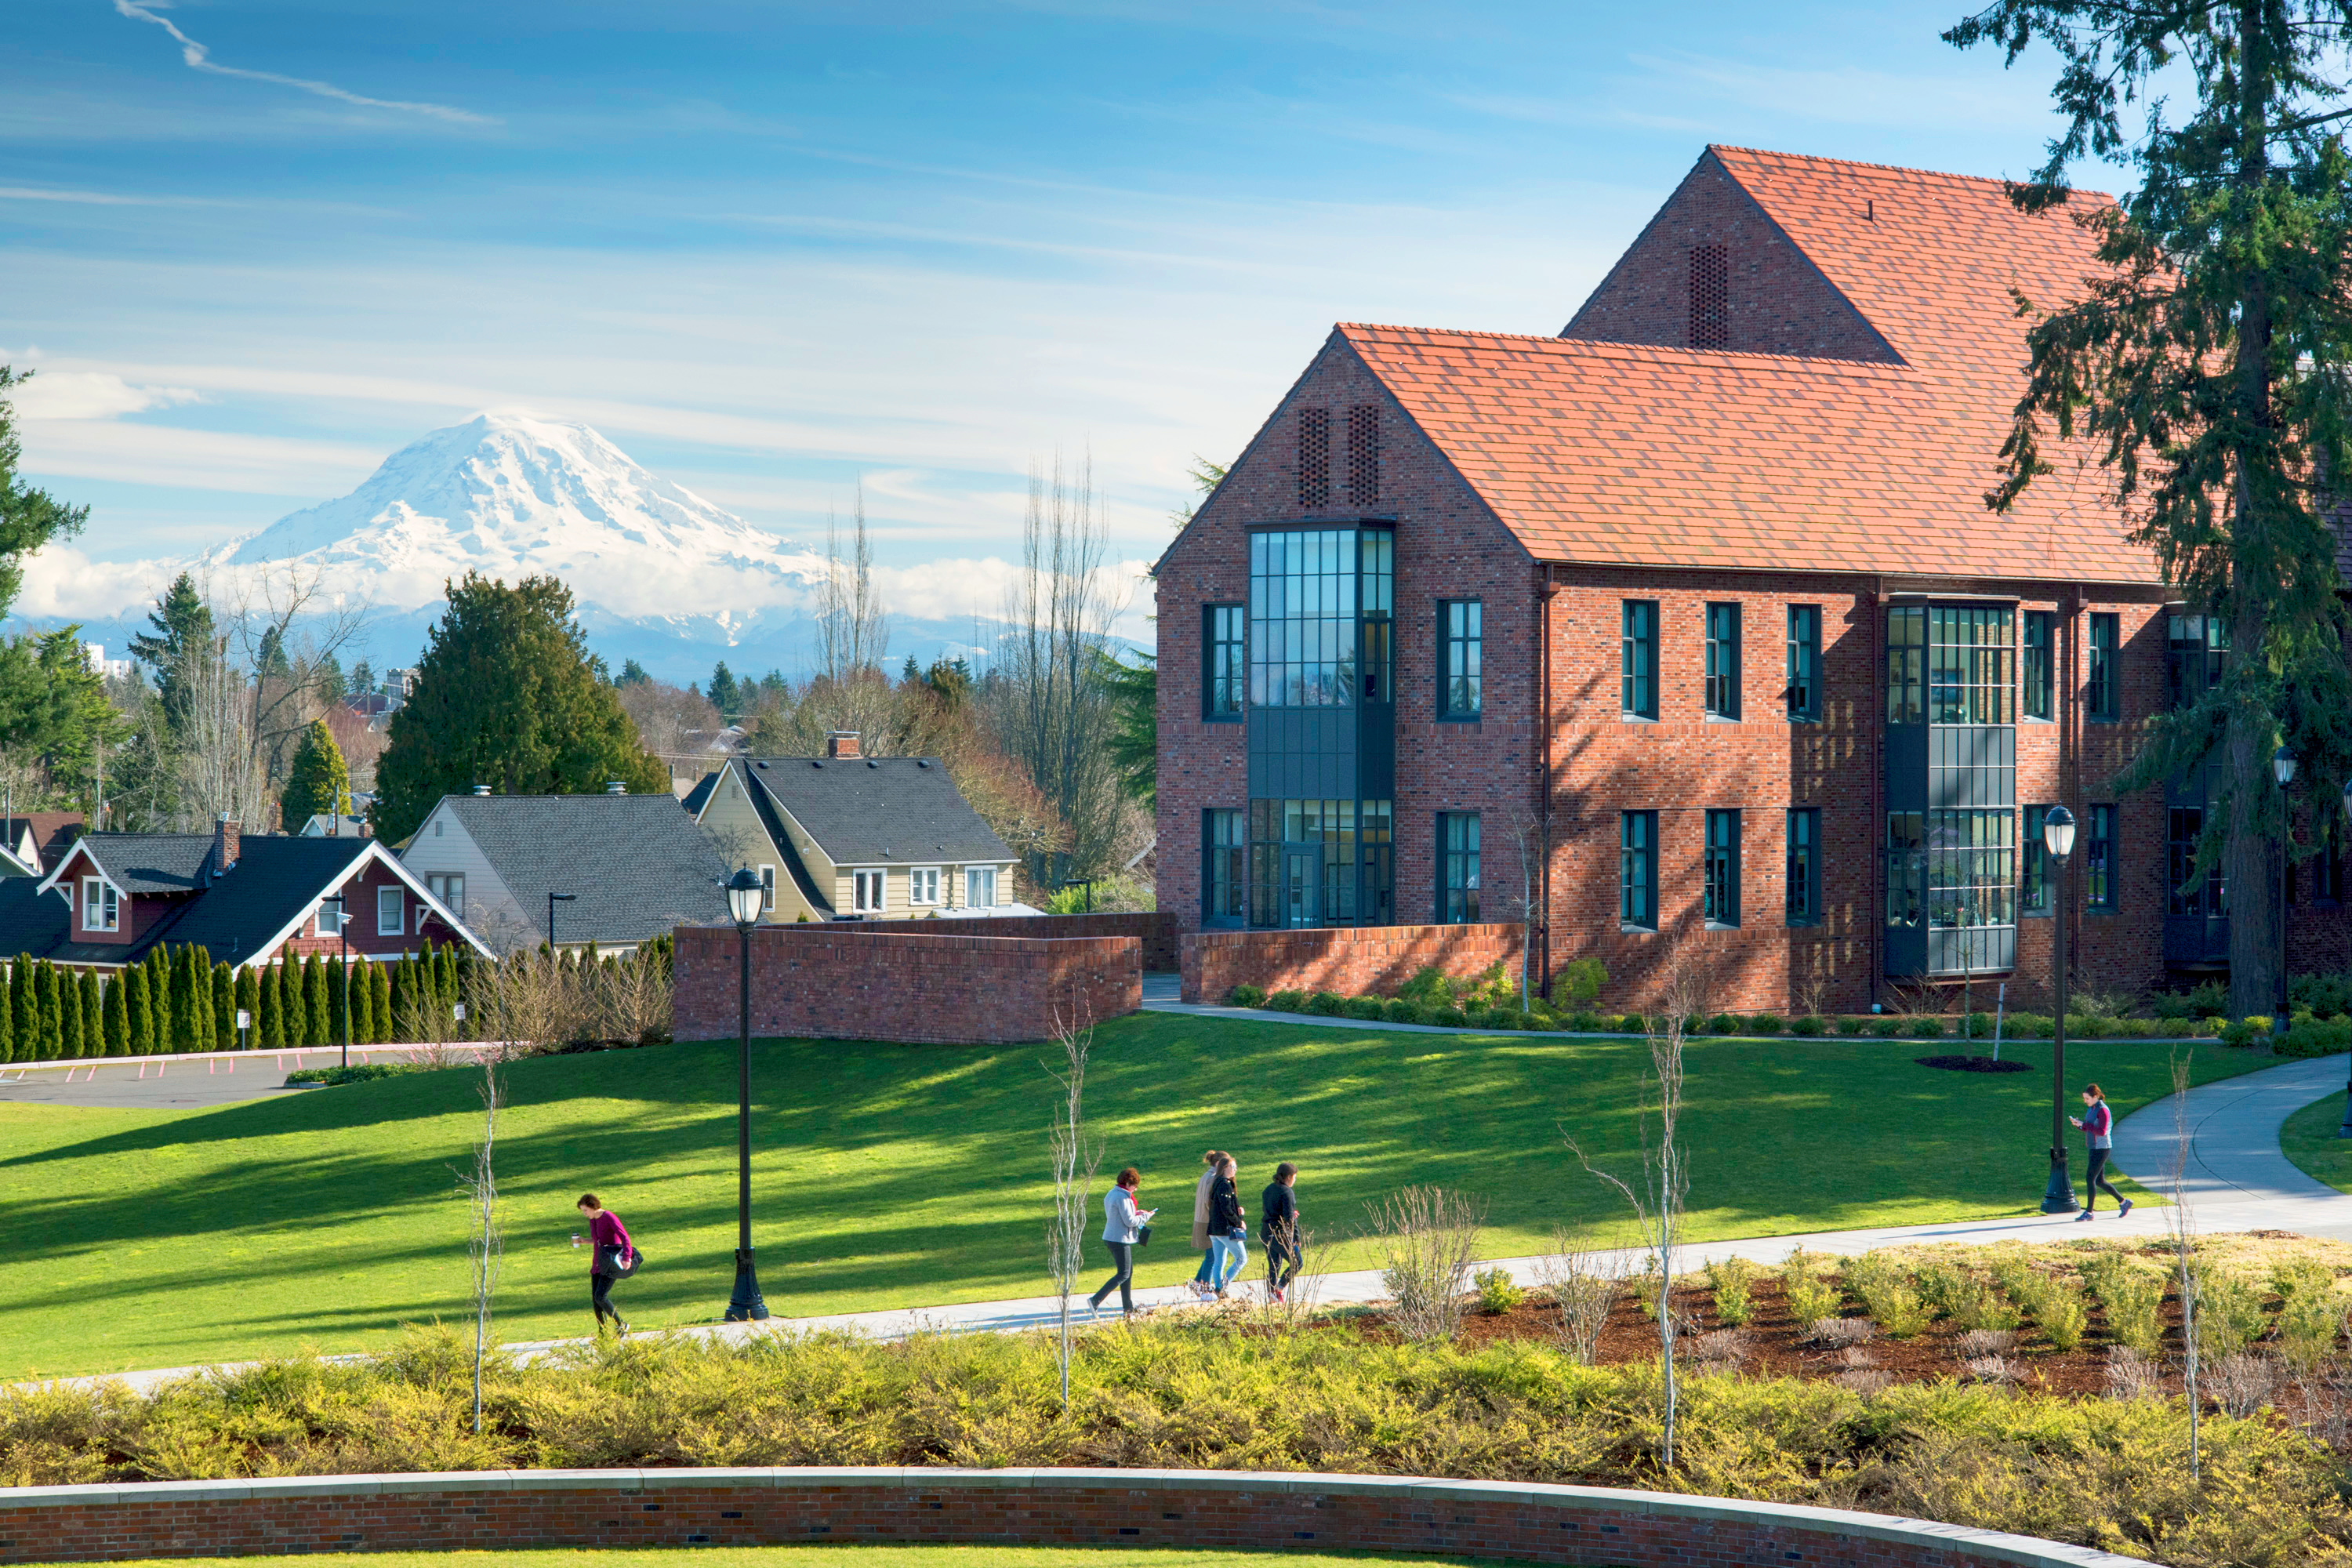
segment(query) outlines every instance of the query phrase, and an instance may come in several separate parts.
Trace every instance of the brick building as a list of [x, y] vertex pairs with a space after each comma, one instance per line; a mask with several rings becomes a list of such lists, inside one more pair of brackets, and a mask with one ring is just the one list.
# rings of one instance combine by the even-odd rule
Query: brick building
[[[1713, 1007], [1860, 1011], [1897, 985], [2012, 978], [2012, 999], [2039, 1000], [2050, 977], [2054, 894], [2039, 847], [2041, 813], [2063, 801], [2079, 820], [2071, 947], [2078, 980], [2137, 991], [2218, 970], [2228, 952], [2220, 888], [2171, 885], [2208, 808], [2201, 780], [2132, 795], [2112, 787], [2147, 718], [2227, 657], [2126, 533], [2091, 460], [2039, 479], [2007, 514], [1985, 508], [2027, 355], [2011, 290], [2048, 304], [2077, 299], [2098, 263], [2077, 211], [2020, 215], [1996, 181], [1712, 147], [1557, 338], [1340, 324], [1159, 564], [1160, 907], [1203, 929], [1516, 920], [1528, 900], [1549, 900], [1544, 966], [1591, 954], [1610, 970], [1610, 1002], [1644, 1006], [1670, 954], [1705, 980]], [[2342, 965], [2337, 867], [2305, 875], [2290, 929], [2315, 960]]]

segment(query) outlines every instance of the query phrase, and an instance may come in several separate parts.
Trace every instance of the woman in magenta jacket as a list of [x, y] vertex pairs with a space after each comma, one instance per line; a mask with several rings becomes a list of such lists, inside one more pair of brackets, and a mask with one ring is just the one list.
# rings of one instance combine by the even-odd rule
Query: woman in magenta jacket
[[592, 1192], [582, 1195], [575, 1205], [590, 1224], [592, 1305], [600, 1331], [608, 1316], [617, 1333], [625, 1336], [628, 1327], [609, 1299], [613, 1282], [635, 1271], [636, 1251], [619, 1216], [604, 1207]]

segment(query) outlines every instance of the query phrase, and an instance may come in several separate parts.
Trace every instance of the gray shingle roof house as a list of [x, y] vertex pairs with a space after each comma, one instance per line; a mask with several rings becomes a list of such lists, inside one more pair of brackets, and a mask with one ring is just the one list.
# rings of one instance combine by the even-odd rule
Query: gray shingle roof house
[[782, 921], [1036, 913], [1012, 901], [1012, 874], [1017, 858], [971, 807], [937, 758], [864, 758], [856, 735], [835, 735], [827, 757], [731, 757], [688, 794], [683, 804], [730, 863], [758, 869], [772, 888], [765, 920]]
[[678, 925], [722, 922], [728, 918], [723, 886], [728, 870], [709, 839], [670, 795], [445, 795], [401, 851], [402, 861], [489, 946], [502, 952], [547, 941], [551, 894], [571, 896], [554, 905], [556, 946], [569, 950], [593, 942], [603, 949], [625, 949], [667, 933]]

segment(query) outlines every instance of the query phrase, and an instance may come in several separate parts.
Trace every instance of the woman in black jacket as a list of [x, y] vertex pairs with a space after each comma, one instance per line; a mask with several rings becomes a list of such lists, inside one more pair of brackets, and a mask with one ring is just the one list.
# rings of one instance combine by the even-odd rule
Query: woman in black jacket
[[1261, 1237], [1267, 1259], [1269, 1301], [1285, 1301], [1286, 1290], [1303, 1263], [1303, 1241], [1294, 1188], [1297, 1167], [1285, 1161], [1275, 1171], [1274, 1181], [1265, 1187], [1261, 1197]]
[[1210, 1192], [1208, 1231], [1214, 1262], [1211, 1280], [1215, 1297], [1224, 1300], [1227, 1286], [1238, 1277], [1246, 1261], [1246, 1223], [1236, 1189], [1237, 1163], [1229, 1154], [1222, 1163]]

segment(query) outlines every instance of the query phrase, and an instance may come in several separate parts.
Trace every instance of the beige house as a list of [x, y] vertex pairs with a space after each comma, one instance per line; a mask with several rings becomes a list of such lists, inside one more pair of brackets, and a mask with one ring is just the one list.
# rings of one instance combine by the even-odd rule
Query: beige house
[[864, 758], [856, 734], [830, 736], [825, 758], [732, 757], [685, 796], [684, 805], [730, 865], [756, 869], [767, 889], [763, 920], [779, 921], [996, 916], [1039, 912], [1012, 900], [1015, 857], [972, 810], [936, 758]]

